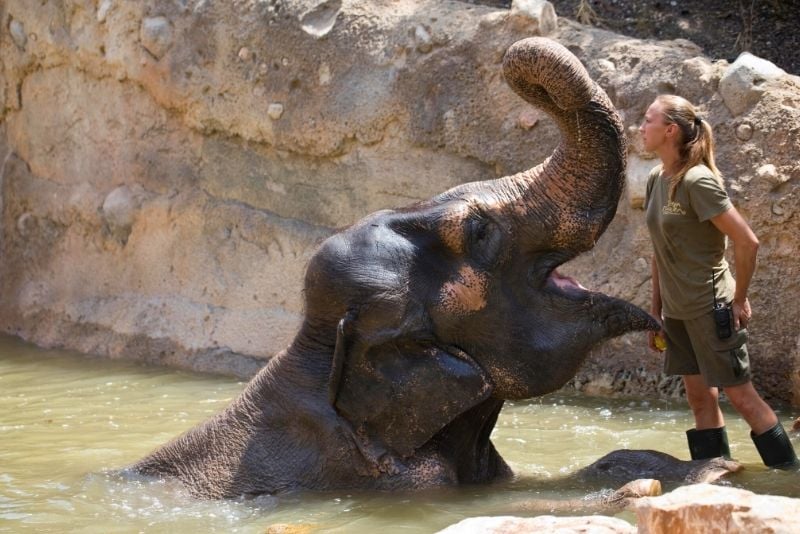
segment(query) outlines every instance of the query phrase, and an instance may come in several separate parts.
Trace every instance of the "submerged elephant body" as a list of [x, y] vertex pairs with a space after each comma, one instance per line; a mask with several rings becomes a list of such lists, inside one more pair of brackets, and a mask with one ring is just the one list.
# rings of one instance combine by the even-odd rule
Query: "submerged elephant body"
[[589, 290], [558, 274], [557, 267], [591, 247], [612, 219], [624, 184], [625, 144], [621, 121], [607, 97], [572, 54], [555, 42], [534, 38], [515, 43], [506, 53], [503, 72], [514, 91], [548, 113], [560, 126], [564, 138], [550, 158], [533, 169], [500, 179], [464, 184], [411, 207], [374, 213], [325, 241], [308, 264], [305, 280], [305, 318], [292, 344], [264, 367], [225, 411], [131, 466], [134, 472], [178, 479], [195, 495], [214, 498], [302, 489], [362, 488], [403, 489], [492, 481], [511, 474], [489, 439], [504, 400], [529, 398], [556, 390], [571, 378], [592, 347], [605, 339], [636, 330], [658, 328], [651, 316], [626, 302]]
[[711, 483], [730, 473], [739, 471], [742, 467], [739, 463], [722, 457], [709, 459], [684, 461], [662, 452], [651, 450], [615, 450], [576, 473], [576, 478], [585, 481], [595, 481], [599, 480], [616, 483], [624, 483], [637, 479], [656, 479], [662, 482], [693, 483]]

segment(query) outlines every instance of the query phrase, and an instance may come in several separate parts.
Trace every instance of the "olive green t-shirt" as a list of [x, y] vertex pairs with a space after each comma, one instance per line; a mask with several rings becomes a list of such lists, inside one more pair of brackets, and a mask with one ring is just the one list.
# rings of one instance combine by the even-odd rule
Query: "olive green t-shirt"
[[649, 175], [645, 200], [647, 225], [652, 239], [656, 264], [658, 268], [663, 316], [682, 320], [693, 319], [709, 312], [713, 308], [712, 279], [713, 274], [717, 300], [731, 302], [735, 289], [735, 283], [723, 254], [727, 244], [725, 235], [714, 226], [710, 219], [730, 209], [732, 205], [724, 188], [708, 167], [701, 165], [695, 166], [688, 171], [677, 188], [674, 201], [669, 201], [669, 178], [664, 175], [660, 164]]

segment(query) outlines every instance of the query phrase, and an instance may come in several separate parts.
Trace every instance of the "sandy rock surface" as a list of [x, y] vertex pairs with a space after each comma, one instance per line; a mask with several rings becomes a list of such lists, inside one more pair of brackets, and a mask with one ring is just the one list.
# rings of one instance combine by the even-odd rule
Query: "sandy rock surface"
[[800, 499], [756, 494], [742, 489], [703, 484], [680, 487], [664, 496], [639, 498], [635, 503], [638, 532], [644, 534], [710, 532], [723, 532], [729, 534], [771, 533], [777, 534], [796, 532], [800, 519]]
[[[800, 125], [800, 78], [779, 72], [767, 79], [734, 72], [728, 62], [708, 60], [690, 41], [641, 41], [557, 19], [555, 29], [527, 11], [495, 8], [452, 1], [259, 0], [158, 2], [9, 0], [0, 5], [0, 173], [1, 195], [0, 329], [43, 345], [247, 376], [289, 343], [302, 317], [302, 281], [305, 264], [322, 238], [375, 210], [406, 205], [466, 181], [490, 179], [530, 167], [545, 158], [559, 141], [553, 122], [514, 95], [501, 79], [502, 52], [514, 41], [542, 31], [572, 49], [621, 110], [631, 138], [629, 184], [612, 225], [593, 251], [561, 268], [587, 286], [649, 307], [649, 245], [642, 212], [643, 177], [655, 161], [641, 150], [636, 131], [647, 106], [659, 92], [677, 92], [696, 102], [717, 131], [720, 167], [733, 200], [761, 238], [760, 265], [752, 286], [751, 350], [757, 387], [775, 399], [800, 402], [798, 222]], [[627, 336], [598, 347], [572, 384], [593, 393], [677, 394], [679, 382], [661, 375], [661, 357], [648, 353], [642, 336]], [[732, 96], [720, 93], [722, 79], [731, 80]]]
[[439, 531], [443, 534], [493, 533], [498, 534], [546, 533], [599, 533], [684, 534], [704, 532], [716, 532], [730, 534], [745, 534], [760, 533], [787, 534], [796, 532], [800, 519], [800, 499], [756, 494], [743, 489], [706, 484], [695, 484], [681, 487], [664, 495], [653, 497], [644, 497], [634, 500], [631, 507], [637, 513], [635, 526], [619, 518], [602, 516], [570, 517], [541, 516], [528, 518], [509, 516], [490, 516], [465, 519]]
[[602, 516], [570, 517], [558, 517], [545, 515], [531, 518], [524, 518], [508, 516], [486, 517], [480, 517], [465, 519], [440, 531], [439, 534], [518, 534], [541, 533], [577, 534], [585, 533], [600, 534], [632, 534], [637, 532], [636, 527], [621, 519]]

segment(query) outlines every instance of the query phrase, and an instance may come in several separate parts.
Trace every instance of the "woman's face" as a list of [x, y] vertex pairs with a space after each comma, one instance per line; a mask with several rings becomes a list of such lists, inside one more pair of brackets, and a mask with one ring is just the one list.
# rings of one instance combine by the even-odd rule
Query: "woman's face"
[[649, 152], [656, 152], [667, 143], [672, 141], [672, 136], [667, 133], [671, 131], [672, 124], [667, 124], [664, 119], [659, 103], [656, 101], [651, 104], [646, 112], [644, 120], [639, 129], [643, 142], [645, 150]]

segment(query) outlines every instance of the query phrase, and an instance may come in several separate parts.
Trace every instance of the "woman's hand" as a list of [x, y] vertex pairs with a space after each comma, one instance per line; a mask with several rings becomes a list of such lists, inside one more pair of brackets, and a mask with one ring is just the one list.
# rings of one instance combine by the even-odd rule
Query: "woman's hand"
[[[658, 320], [661, 329], [657, 332], [653, 331], [647, 331], [648, 341], [648, 346], [652, 351], [659, 352], [663, 352], [666, 348], [666, 339], [663, 327], [663, 320], [661, 316], [661, 311], [660, 309], [656, 312], [655, 310], [651, 311], [651, 315]], [[660, 338], [658, 342], [656, 338]]]
[[660, 353], [666, 349], [665, 340], [665, 334], [663, 329], [657, 332], [651, 331], [647, 331], [648, 337], [648, 346], [652, 351]]
[[732, 304], [733, 325], [735, 330], [739, 330], [742, 328], [746, 328], [752, 315], [750, 304], [748, 299], [746, 297], [743, 302], [733, 301]]

